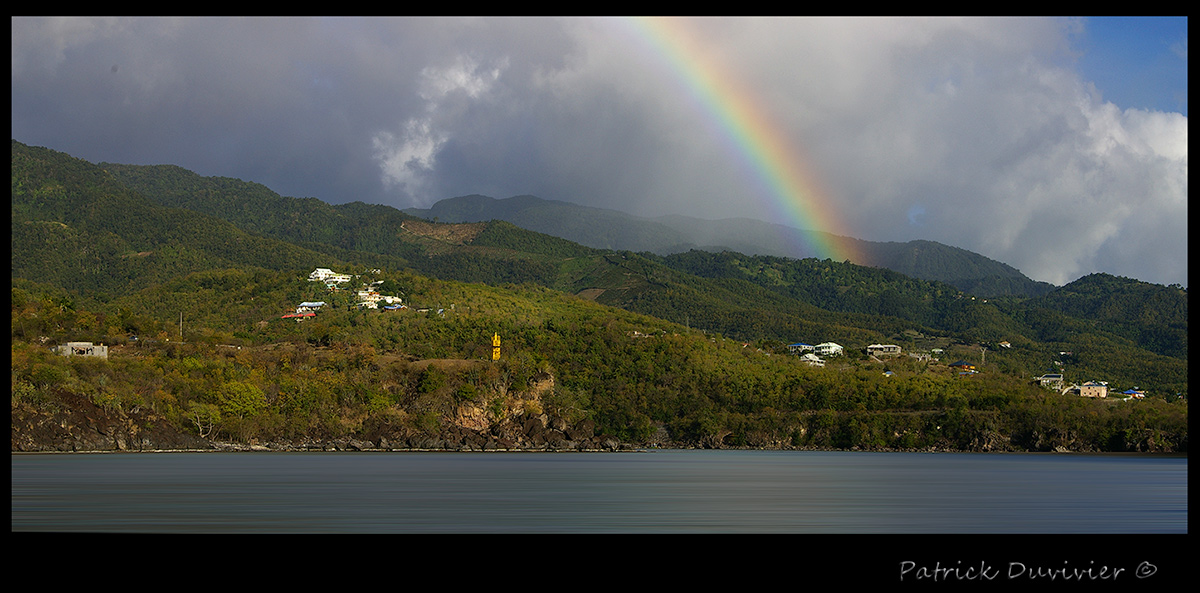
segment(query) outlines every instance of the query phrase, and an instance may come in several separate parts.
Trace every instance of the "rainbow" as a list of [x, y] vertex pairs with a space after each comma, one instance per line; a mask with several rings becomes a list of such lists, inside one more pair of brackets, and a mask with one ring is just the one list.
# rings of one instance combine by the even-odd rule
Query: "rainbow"
[[800, 238], [821, 258], [867, 264], [866, 257], [859, 250], [837, 215], [836, 201], [825, 191], [809, 167], [802, 151], [781, 132], [782, 126], [774, 123], [754, 92], [709, 56], [683, 19], [661, 18], [633, 18], [623, 22], [632, 23], [635, 34], [666, 62], [667, 67], [706, 114], [711, 116], [724, 138], [764, 186], [770, 198], [769, 205], [783, 225], [823, 232], [800, 232]]

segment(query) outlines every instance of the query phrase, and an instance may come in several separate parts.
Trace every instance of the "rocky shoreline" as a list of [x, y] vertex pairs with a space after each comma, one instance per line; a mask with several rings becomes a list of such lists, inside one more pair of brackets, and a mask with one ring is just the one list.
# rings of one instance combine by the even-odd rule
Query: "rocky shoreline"
[[[572, 423], [563, 418], [540, 413], [516, 413], [496, 422], [469, 428], [449, 421], [431, 429], [417, 429], [406, 423], [368, 422], [352, 435], [320, 437], [310, 436], [294, 439], [234, 441], [227, 439], [207, 439], [179, 429], [153, 410], [137, 409], [127, 411], [103, 409], [85, 397], [62, 392], [54, 404], [13, 403], [11, 414], [11, 453], [193, 452], [421, 452], [432, 451], [469, 452], [613, 452], [652, 449], [732, 449], [815, 451], [842, 450], [817, 447], [794, 446], [778, 442], [768, 446], [732, 446], [715, 440], [701, 443], [673, 443], [663, 431], [653, 443], [626, 443], [611, 435], [595, 433], [595, 424], [589, 420]], [[991, 435], [968, 450], [940, 446], [911, 449], [850, 447], [849, 451], [900, 452], [1034, 452], [1008, 446], [1000, 435]], [[1060, 439], [1049, 439], [1037, 451], [1049, 453], [1099, 453]], [[1187, 454], [1162, 447], [1152, 439], [1133, 453]]]
[[405, 425], [371, 425], [354, 436], [242, 442], [208, 439], [180, 430], [152, 410], [111, 411], [102, 409], [86, 398], [63, 393], [59, 405], [39, 408], [26, 404], [13, 404], [11, 414], [11, 449], [14, 453], [86, 452], [237, 451], [611, 451], [634, 450], [634, 446], [609, 435], [595, 434], [595, 424], [587, 420], [573, 424], [562, 418], [540, 414], [526, 414], [510, 417], [484, 430], [475, 430], [452, 424], [432, 430], [418, 430]]

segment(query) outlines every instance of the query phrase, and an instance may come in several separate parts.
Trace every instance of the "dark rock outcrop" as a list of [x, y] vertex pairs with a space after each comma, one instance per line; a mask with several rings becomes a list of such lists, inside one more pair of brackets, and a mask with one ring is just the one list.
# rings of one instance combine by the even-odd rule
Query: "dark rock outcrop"
[[150, 410], [109, 410], [100, 407], [85, 397], [68, 393], [59, 393], [51, 403], [38, 406], [27, 403], [14, 403], [11, 412], [12, 452], [148, 451], [171, 450], [202, 450], [215, 448], [209, 441], [177, 429], [162, 416]]

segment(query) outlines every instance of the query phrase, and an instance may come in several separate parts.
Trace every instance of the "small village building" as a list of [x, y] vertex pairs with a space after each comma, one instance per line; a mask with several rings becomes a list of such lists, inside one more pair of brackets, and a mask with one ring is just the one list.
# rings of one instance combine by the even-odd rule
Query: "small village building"
[[800, 356], [800, 360], [805, 363], [811, 366], [821, 367], [825, 367], [825, 361], [817, 356], [811, 352], [808, 352]]
[[815, 347], [812, 345], [804, 343], [795, 343], [793, 344], [788, 344], [787, 347], [791, 353], [796, 354], [804, 352], [809, 352], [813, 351]]
[[867, 347], [867, 353], [872, 356], [887, 355], [899, 355], [901, 352], [901, 347], [893, 344], [872, 344]]
[[325, 282], [327, 284], [334, 284], [348, 282], [351, 280], [351, 276], [347, 274], [339, 274], [327, 268], [317, 268], [309, 275], [309, 281]]
[[108, 359], [108, 347], [102, 344], [98, 345], [88, 342], [69, 342], [59, 346], [54, 349], [61, 355], [66, 356], [77, 356], [94, 357]]
[[302, 302], [297, 306], [296, 313], [313, 312], [317, 312], [327, 304], [323, 301], [317, 302]]
[[1128, 398], [1141, 399], [1145, 399], [1145, 392], [1142, 390], [1134, 389], [1130, 389], [1120, 393]]
[[1064, 376], [1060, 373], [1048, 373], [1036, 379], [1041, 387], [1057, 391], [1061, 391], [1064, 386]]
[[402, 303], [402, 298], [397, 296], [382, 295], [375, 291], [367, 289], [358, 291], [357, 296], [361, 305], [366, 304], [371, 308], [375, 308], [381, 303], [390, 305]]
[[1082, 397], [1103, 398], [1107, 398], [1108, 385], [1103, 382], [1089, 381], [1079, 387], [1079, 395]]
[[831, 342], [825, 342], [815, 346], [814, 349], [815, 353], [819, 356], [832, 356], [844, 354], [844, 349], [841, 345]]
[[948, 365], [952, 368], [957, 370], [961, 373], [972, 373], [976, 372], [976, 368], [974, 364], [964, 360], [960, 360]]

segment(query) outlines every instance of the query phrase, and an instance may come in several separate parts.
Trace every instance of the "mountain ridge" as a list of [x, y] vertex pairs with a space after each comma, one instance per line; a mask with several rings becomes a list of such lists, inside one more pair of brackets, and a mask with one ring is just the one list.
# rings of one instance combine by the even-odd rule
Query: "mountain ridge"
[[[548, 200], [529, 195], [500, 199], [475, 194], [442, 200], [425, 209], [411, 208], [403, 209], [406, 214], [444, 222], [483, 222], [489, 220], [504, 220], [526, 229], [564, 238], [589, 247], [669, 255], [695, 249], [717, 252], [724, 251], [801, 259], [817, 256], [802, 238], [806, 235], [827, 242], [833, 235], [819, 231], [804, 230], [747, 218], [709, 220], [680, 215], [667, 215], [653, 218], [641, 217], [614, 210], [585, 206], [561, 200]], [[856, 263], [889, 269], [918, 278], [945, 282], [976, 296], [991, 297], [1008, 295], [1041, 296], [1057, 288], [1051, 284], [1030, 279], [1012, 266], [964, 249], [928, 240], [901, 242], [878, 242], [840, 236], [839, 241], [850, 241], [869, 261]]]

